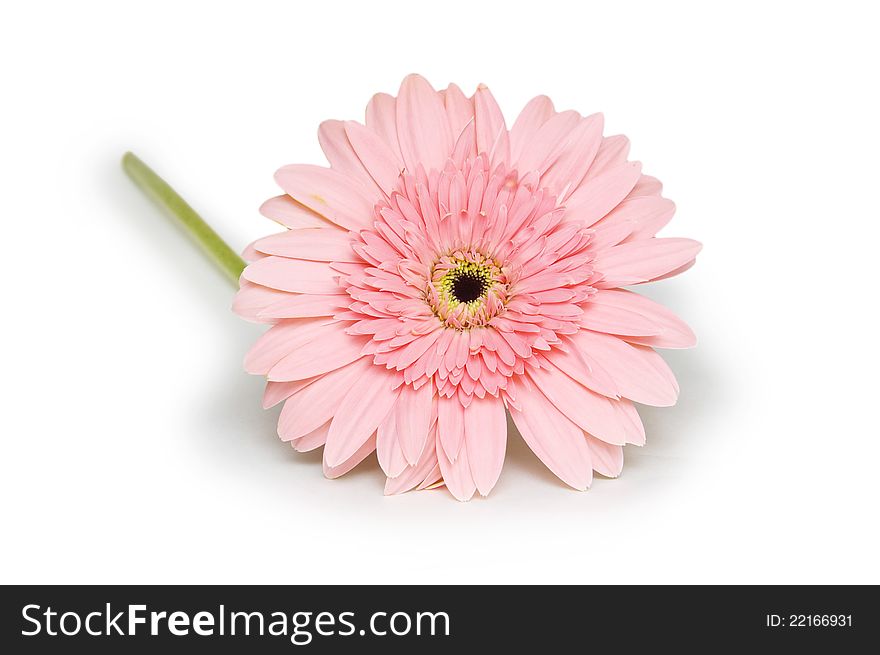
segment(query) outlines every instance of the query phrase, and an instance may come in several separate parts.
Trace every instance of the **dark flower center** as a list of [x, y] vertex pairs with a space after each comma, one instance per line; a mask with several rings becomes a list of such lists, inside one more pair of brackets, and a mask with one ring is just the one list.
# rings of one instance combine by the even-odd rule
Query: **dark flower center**
[[507, 277], [496, 261], [475, 250], [458, 252], [440, 256], [431, 268], [430, 278], [425, 289], [425, 299], [432, 311], [446, 327], [461, 330], [485, 325], [502, 310], [507, 298]]
[[485, 275], [475, 272], [464, 270], [453, 278], [450, 289], [452, 297], [459, 302], [464, 303], [475, 301], [488, 291], [489, 285], [489, 281]]

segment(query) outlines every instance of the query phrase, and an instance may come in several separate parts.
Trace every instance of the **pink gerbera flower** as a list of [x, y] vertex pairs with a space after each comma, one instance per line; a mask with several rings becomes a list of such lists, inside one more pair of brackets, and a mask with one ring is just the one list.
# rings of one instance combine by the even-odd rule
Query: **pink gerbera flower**
[[692, 265], [701, 245], [689, 239], [654, 237], [675, 212], [657, 180], [641, 174], [640, 163], [627, 161], [628, 141], [624, 136], [603, 137], [603, 116], [556, 111], [544, 95], [530, 101], [509, 130], [491, 92], [483, 85], [468, 99], [455, 84], [440, 93], [415, 74], [404, 79], [397, 97], [376, 94], [366, 108], [366, 123], [326, 121], [318, 134], [331, 168], [296, 164], [280, 168], [275, 179], [286, 194], [269, 200], [260, 211], [289, 230], [257, 241], [250, 248], [234, 310], [247, 319], [273, 324], [246, 356], [246, 371], [268, 377], [264, 407], [284, 401], [278, 425], [279, 436], [302, 452], [324, 446], [324, 471], [329, 478], [344, 474], [376, 450], [389, 494], [444, 484], [459, 501], [488, 494], [498, 479], [506, 452], [507, 410], [530, 448], [560, 479], [578, 490], [591, 486], [593, 470], [612, 478], [621, 472], [624, 444], [644, 444], [645, 433], [633, 401], [658, 406], [674, 405], [679, 391], [674, 376], [653, 347], [682, 348], [695, 344], [691, 329], [666, 309], [622, 287], [673, 276]]

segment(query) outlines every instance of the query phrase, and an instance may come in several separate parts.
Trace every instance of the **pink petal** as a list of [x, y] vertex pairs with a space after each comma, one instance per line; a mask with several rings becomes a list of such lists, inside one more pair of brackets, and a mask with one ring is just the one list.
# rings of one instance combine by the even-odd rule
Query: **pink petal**
[[[594, 286], [605, 289], [631, 285], [651, 281], [692, 261], [702, 248], [701, 244], [690, 239], [678, 238], [654, 238], [646, 240], [624, 243], [595, 253], [594, 266], [604, 278]], [[256, 262], [253, 266], [257, 266], [262, 262]]]
[[596, 223], [619, 204], [634, 186], [640, 175], [641, 166], [640, 162], [626, 162], [582, 184], [571, 196], [566, 202], [566, 216], [579, 221], [583, 221], [586, 226], [590, 226]]
[[269, 409], [292, 395], [313, 381], [313, 379], [302, 380], [290, 382], [267, 382], [264, 392], [262, 403], [263, 409]]
[[378, 135], [388, 146], [401, 162], [402, 158], [397, 133], [396, 101], [394, 97], [384, 93], [380, 93], [373, 96], [366, 108], [366, 127]]
[[409, 172], [414, 173], [420, 164], [427, 170], [435, 169], [440, 170], [452, 151], [453, 139], [444, 106], [440, 96], [425, 79], [417, 75], [409, 75], [404, 80], [400, 88], [397, 101], [397, 133], [404, 162]]
[[537, 131], [535, 135], [529, 142], [518, 159], [517, 167], [520, 174], [523, 175], [535, 170], [542, 174], [558, 157], [571, 132], [581, 121], [580, 115], [572, 110], [553, 114]]
[[257, 251], [254, 247], [254, 242], [245, 247], [240, 256], [249, 264], [262, 258], [266, 256], [262, 253]]
[[675, 204], [670, 200], [657, 196], [646, 196], [627, 199], [622, 202], [599, 222], [596, 227], [622, 223], [630, 225], [630, 234], [626, 239], [630, 241], [648, 239], [652, 237], [671, 220], [675, 211]]
[[622, 445], [627, 442], [627, 424], [621, 420], [614, 405], [620, 402], [594, 393], [581, 385], [548, 363], [540, 369], [529, 370], [527, 374], [548, 400], [569, 419], [582, 429], [607, 442]]
[[307, 261], [274, 256], [269, 256], [247, 266], [242, 274], [244, 279], [268, 287], [282, 291], [311, 294], [333, 295], [344, 291], [335, 278], [340, 275], [329, 267], [328, 262]]
[[374, 193], [381, 193], [381, 189], [376, 184], [357, 154], [346, 133], [345, 124], [338, 120], [328, 120], [321, 123], [318, 134], [321, 147], [330, 164], [332, 169], [358, 182]]
[[443, 448], [437, 448], [437, 456], [443, 479], [447, 487], [454, 497], [460, 501], [467, 501], [471, 499], [476, 490], [476, 485], [472, 476], [468, 460], [467, 449], [461, 448], [458, 458], [454, 461], [449, 460]]
[[609, 248], [622, 242], [628, 238], [638, 226], [634, 221], [622, 221], [606, 222], [610, 215], [608, 215], [592, 227], [593, 232], [590, 241], [590, 248], [594, 250], [601, 250]]
[[615, 135], [603, 138], [598, 151], [587, 173], [584, 178], [584, 182], [591, 180], [606, 172], [612, 168], [620, 165], [626, 162], [630, 147], [629, 140], [624, 135]]
[[626, 424], [627, 438], [627, 444], [632, 444], [640, 446], [644, 445], [646, 441], [646, 436], [645, 429], [637, 410], [634, 404], [628, 400], [623, 398], [614, 405], [614, 407], [621, 421]]
[[398, 439], [395, 420], [395, 412], [391, 411], [379, 426], [377, 432], [377, 455], [380, 466], [388, 478], [396, 478], [409, 467]]
[[595, 298], [599, 294], [594, 294], [588, 301], [582, 305], [583, 313], [579, 318], [579, 324], [589, 330], [616, 335], [645, 336], [657, 335], [662, 329], [649, 319], [637, 312], [612, 304], [603, 303], [601, 298]]
[[457, 85], [451, 83], [444, 96], [444, 103], [449, 122], [453, 140], [457, 140], [462, 133], [466, 125], [474, 119], [474, 105], [472, 100], [468, 99]]
[[673, 277], [678, 275], [688, 270], [697, 262], [694, 258], [688, 262], [660, 276], [655, 278], [650, 281], [659, 281]]
[[275, 178], [280, 187], [296, 200], [336, 224], [347, 229], [356, 230], [367, 228], [371, 225], [373, 216], [373, 206], [377, 199], [368, 189], [352, 179], [334, 170], [310, 165], [287, 165], [276, 171]]
[[245, 370], [249, 373], [257, 375], [264, 375], [279, 361], [285, 356], [297, 348], [307, 343], [328, 324], [332, 322], [332, 319], [322, 318], [318, 319], [297, 319], [282, 321], [265, 332], [254, 344], [245, 357], [244, 364]]
[[368, 369], [376, 367], [368, 358], [363, 358], [346, 367], [331, 372], [319, 378], [288, 398], [283, 407], [278, 421], [278, 432], [281, 439], [287, 441], [301, 437], [313, 431], [331, 419], [354, 382], [363, 376]]
[[335, 412], [325, 448], [325, 459], [329, 465], [334, 467], [341, 464], [355, 453], [369, 436], [374, 432], [392, 409], [398, 397], [400, 389], [392, 389], [393, 376], [380, 367], [373, 365], [364, 371], [350, 388]]
[[619, 476], [623, 466], [624, 458], [622, 446], [610, 444], [595, 438], [590, 435], [585, 435], [590, 449], [593, 469], [597, 472], [604, 476], [614, 478]]
[[532, 451], [554, 474], [571, 487], [583, 491], [589, 487], [592, 481], [592, 467], [590, 451], [583, 431], [566, 417], [535, 387], [528, 388], [524, 385], [519, 388], [517, 400], [522, 408], [509, 407], [510, 414], [520, 433]]
[[419, 460], [427, 440], [432, 417], [432, 405], [434, 397], [434, 386], [432, 382], [428, 382], [415, 390], [412, 385], [404, 385], [394, 408], [395, 421], [398, 440], [408, 463], [414, 466]]
[[291, 230], [257, 240], [254, 244], [255, 249], [267, 255], [275, 255], [290, 258], [329, 262], [353, 262], [362, 261], [351, 248], [351, 237], [340, 230], [331, 228], [306, 228]]
[[659, 196], [662, 192], [662, 183], [654, 177], [642, 175], [632, 190], [627, 197], [631, 198], [649, 196]]
[[554, 113], [553, 102], [546, 96], [541, 95], [534, 98], [528, 102], [515, 121], [510, 131], [510, 153], [511, 161], [515, 167], [525, 149], [532, 140], [539, 129]]
[[587, 388], [599, 394], [617, 400], [620, 394], [615, 381], [597, 362], [584, 353], [580, 352], [576, 346], [567, 339], [562, 342], [567, 345], [565, 349], [555, 349], [546, 355], [549, 361], [567, 375]]
[[259, 210], [262, 215], [289, 228], [329, 227], [338, 229], [337, 225], [327, 220], [322, 216], [314, 212], [287, 195], [272, 197], [263, 203]]
[[[446, 485], [442, 478], [442, 473], [440, 469], [439, 462], [436, 462], [433, 467], [425, 477], [425, 478], [417, 487], [418, 490], [431, 490], [440, 488]], [[435, 452], [435, 459], [436, 457], [436, 450]]]
[[345, 125], [345, 130], [350, 143], [364, 167], [376, 184], [388, 196], [397, 185], [400, 174], [403, 169], [403, 162], [391, 147], [381, 137], [362, 125], [349, 120]]
[[296, 451], [301, 452], [308, 452], [324, 445], [329, 431], [330, 421], [328, 421], [320, 427], [306, 435], [293, 440], [291, 444]]
[[273, 381], [291, 381], [302, 380], [324, 374], [351, 363], [362, 356], [363, 349], [370, 337], [349, 335], [341, 324], [335, 323], [316, 333], [311, 340], [291, 352], [272, 367], [268, 373], [268, 380]]
[[507, 440], [507, 425], [504, 404], [500, 399], [487, 395], [484, 399], [474, 398], [469, 406], [464, 411], [464, 437], [468, 460], [473, 479], [481, 495], [486, 496], [494, 486], [501, 472], [504, 460]]
[[[673, 375], [664, 361], [656, 352], [649, 348], [630, 344], [615, 336], [583, 330], [571, 337], [572, 342], [580, 349], [598, 362], [614, 379], [622, 396], [641, 403], [656, 406], [670, 406], [676, 403], [678, 392], [678, 386]], [[587, 431], [603, 439], [602, 434], [585, 427]]]
[[433, 427], [427, 444], [418, 463], [414, 466], [408, 467], [396, 478], [387, 478], [384, 491], [385, 495], [392, 495], [406, 492], [427, 483], [426, 487], [434, 483], [439, 475], [439, 466], [436, 454], [436, 428]]
[[283, 298], [267, 306], [258, 313], [258, 318], [263, 321], [288, 318], [325, 317], [334, 315], [341, 311], [353, 301], [349, 295], [334, 295], [292, 294], [281, 292], [274, 292], [283, 294]]
[[626, 337], [627, 341], [653, 347], [672, 348], [686, 348], [693, 347], [696, 343], [696, 338], [692, 330], [679, 318], [671, 311], [659, 304], [645, 297], [633, 292], [621, 289], [603, 289], [596, 292], [590, 299], [590, 304], [601, 305], [616, 308], [622, 311], [639, 314], [654, 325], [656, 332], [650, 336], [635, 337], [631, 335]]
[[604, 120], [602, 114], [595, 114], [581, 120], [568, 137], [565, 145], [562, 149], [558, 158], [541, 178], [541, 183], [561, 196], [559, 200], [563, 200], [576, 190], [590, 167], [601, 143]]
[[474, 107], [477, 153], [489, 153], [492, 163], [507, 162], [509, 158], [509, 140], [503, 115], [494, 97], [486, 86], [481, 84], [474, 95]]
[[287, 293], [252, 283], [243, 279], [233, 301], [232, 308], [236, 314], [249, 321], [258, 322], [262, 320], [258, 315], [267, 307], [291, 296]]
[[438, 402], [438, 437], [441, 448], [445, 451], [446, 457], [451, 461], [455, 461], [461, 449], [464, 435], [464, 424], [463, 407], [457, 398], [451, 398], [439, 397]]
[[376, 438], [374, 433], [349, 457], [346, 460], [335, 466], [332, 466], [328, 463], [326, 447], [324, 452], [323, 467], [324, 476], [330, 479], [335, 479], [347, 473], [360, 463], [376, 449]]

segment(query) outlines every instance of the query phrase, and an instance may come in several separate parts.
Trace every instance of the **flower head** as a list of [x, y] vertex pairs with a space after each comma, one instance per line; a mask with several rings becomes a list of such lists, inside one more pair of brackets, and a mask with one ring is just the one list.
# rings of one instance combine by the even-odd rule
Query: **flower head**
[[438, 93], [420, 76], [408, 76], [396, 98], [378, 93], [367, 106], [366, 123], [326, 121], [318, 133], [331, 168], [292, 164], [277, 171], [276, 180], [286, 194], [266, 201], [261, 212], [289, 229], [251, 245], [234, 309], [247, 319], [274, 324], [247, 354], [246, 370], [268, 377], [264, 406], [283, 402], [278, 434], [300, 451], [324, 446], [324, 473], [333, 478], [351, 469], [375, 450], [387, 479], [386, 494], [444, 484], [460, 501], [492, 490], [502, 469], [507, 437], [506, 409], [530, 448], [559, 478], [579, 490], [589, 487], [594, 470], [612, 478], [622, 470], [624, 444], [644, 444], [645, 433], [632, 401], [661, 406], [674, 404], [679, 389], [670, 370], [653, 348], [692, 347], [695, 338], [687, 326], [663, 307], [622, 287], [671, 276], [691, 266], [701, 245], [688, 239], [655, 237], [675, 211], [656, 179], [643, 175], [639, 163], [627, 161], [628, 140], [621, 136], [602, 137], [602, 115], [583, 117], [572, 111], [556, 112], [548, 98], [540, 96], [528, 103], [510, 130], [489, 90], [481, 85], [470, 99], [454, 85]]

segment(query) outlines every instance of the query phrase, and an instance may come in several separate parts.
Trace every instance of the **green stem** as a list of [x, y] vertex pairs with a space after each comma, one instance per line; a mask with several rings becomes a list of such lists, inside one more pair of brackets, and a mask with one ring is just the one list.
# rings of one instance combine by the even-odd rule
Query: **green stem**
[[239, 284], [239, 276], [246, 265], [244, 261], [199, 215], [178, 193], [133, 153], [127, 152], [122, 159], [122, 166], [125, 172], [138, 187], [170, 216], [176, 220], [214, 263], [237, 288]]

